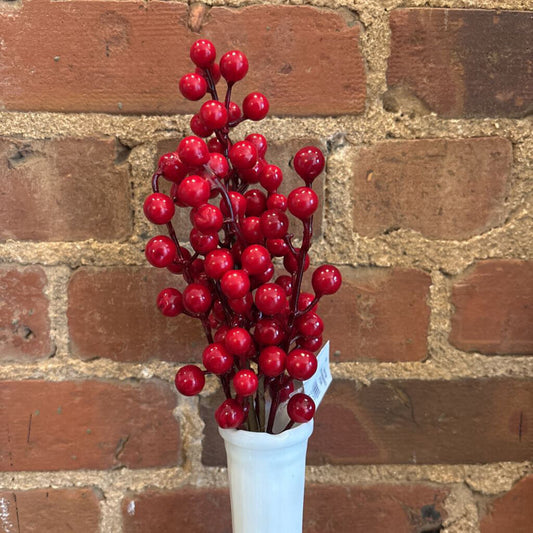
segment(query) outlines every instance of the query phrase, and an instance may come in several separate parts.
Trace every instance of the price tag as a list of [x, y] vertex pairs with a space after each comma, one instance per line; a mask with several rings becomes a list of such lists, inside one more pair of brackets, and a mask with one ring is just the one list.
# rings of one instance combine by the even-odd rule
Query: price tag
[[332, 378], [330, 370], [330, 360], [329, 356], [330, 350], [329, 340], [323, 347], [317, 356], [317, 369], [314, 375], [309, 379], [303, 382], [305, 393], [313, 399], [317, 409], [332, 381]]

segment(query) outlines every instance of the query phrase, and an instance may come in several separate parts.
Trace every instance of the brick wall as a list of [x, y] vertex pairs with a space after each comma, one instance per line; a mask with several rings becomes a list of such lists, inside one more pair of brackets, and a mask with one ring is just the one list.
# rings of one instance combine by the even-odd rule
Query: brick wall
[[[231, 526], [222, 445], [214, 429], [213, 410], [219, 394], [210, 385], [198, 400], [177, 397], [172, 377], [181, 363], [197, 361], [204, 342], [198, 324], [184, 317], [166, 320], [155, 311], [154, 299], [169, 277], [145, 264], [143, 245], [157, 230], [142, 218], [142, 205], [157, 156], [172, 148], [187, 131], [192, 106], [177, 94], [177, 79], [189, 70], [188, 47], [199, 35], [213, 40], [219, 51], [240, 47], [249, 57], [251, 75], [236, 89], [241, 98], [251, 89], [261, 89], [271, 100], [271, 117], [255, 127], [271, 141], [271, 160], [286, 169], [295, 150], [311, 141], [327, 150], [327, 173], [320, 183], [322, 203], [312, 258], [340, 265], [345, 281], [342, 293], [323, 304], [322, 312], [331, 341], [334, 383], [319, 410], [308, 456], [305, 532], [530, 532], [533, 519], [533, 233], [532, 210], [533, 11], [524, 0], [342, 2], [217, 2], [0, 0], [0, 530], [4, 532], [229, 532]], [[238, 130], [243, 136], [255, 128], [244, 123]]]

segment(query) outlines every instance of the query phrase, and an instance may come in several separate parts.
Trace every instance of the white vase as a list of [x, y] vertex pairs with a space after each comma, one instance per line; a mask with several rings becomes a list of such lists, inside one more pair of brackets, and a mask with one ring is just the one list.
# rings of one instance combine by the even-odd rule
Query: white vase
[[230, 490], [233, 533], [302, 533], [303, 506], [305, 479], [305, 462], [308, 440], [313, 430], [313, 419], [311, 421], [276, 435], [264, 433], [230, 429], [218, 429], [224, 441], [227, 456]]

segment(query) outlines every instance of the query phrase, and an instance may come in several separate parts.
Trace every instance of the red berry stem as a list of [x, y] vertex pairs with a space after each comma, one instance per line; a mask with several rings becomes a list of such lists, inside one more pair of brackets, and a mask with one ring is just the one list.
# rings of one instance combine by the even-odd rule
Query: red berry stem
[[231, 95], [234, 82], [227, 81], [227, 88], [225, 98], [225, 106], [228, 111], [229, 111], [231, 100]]
[[209, 67], [204, 70], [205, 73], [205, 77], [208, 85], [207, 90], [210, 94], [213, 100], [217, 100], [218, 102], [218, 96], [216, 88], [216, 84], [214, 82], [213, 75], [212, 77], [211, 67]]
[[282, 431], [283, 432], [292, 428], [295, 422], [292, 420], [290, 420], [287, 424]]
[[279, 376], [273, 380], [271, 384], [271, 392], [273, 389], [272, 401], [270, 409], [267, 427], [267, 433], [273, 433], [273, 426], [275, 419], [276, 413], [279, 406], [280, 401], [280, 397], [279, 392], [282, 380]]
[[230, 234], [234, 234], [244, 247], [248, 244], [242, 234], [239, 226], [236, 221], [234, 212], [233, 208], [228, 192], [226, 188], [221, 182], [218, 177], [213, 177], [213, 180], [217, 186], [223, 197], [228, 209], [230, 215], [230, 219], [228, 223], [231, 227]]
[[199, 317], [202, 323], [203, 329], [209, 344], [213, 344], [213, 337], [207, 314], [204, 314]]
[[152, 177], [152, 189], [154, 193], [158, 193], [159, 191], [159, 179], [162, 175], [160, 171], [159, 170], [155, 172]]

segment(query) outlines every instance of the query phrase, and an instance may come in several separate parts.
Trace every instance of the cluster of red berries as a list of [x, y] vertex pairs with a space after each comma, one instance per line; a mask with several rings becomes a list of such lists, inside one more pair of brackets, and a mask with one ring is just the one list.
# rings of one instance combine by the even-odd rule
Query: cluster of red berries
[[[214, 414], [219, 426], [225, 428], [246, 427], [251, 430], [272, 432], [276, 411], [281, 403], [288, 400], [287, 409], [292, 424], [310, 421], [315, 411], [314, 402], [307, 394], [294, 392], [294, 383], [309, 379], [317, 369], [316, 353], [322, 345], [323, 322], [316, 311], [319, 298], [337, 292], [341, 284], [340, 271], [332, 265], [319, 266], [312, 274], [313, 293], [301, 292], [303, 272], [309, 268], [308, 252], [312, 234], [312, 217], [318, 206], [318, 196], [312, 188], [313, 181], [324, 169], [324, 156], [318, 148], [310, 146], [301, 149], [294, 157], [293, 166], [306, 185], [293, 189], [288, 196], [278, 193], [283, 178], [282, 169], [266, 161], [267, 141], [263, 135], [254, 132], [235, 144], [229, 137], [230, 130], [245, 120], [260, 121], [269, 111], [268, 99], [262, 93], [252, 92], [244, 98], [241, 109], [231, 98], [232, 86], [248, 72], [248, 60], [242, 52], [234, 50], [223, 55], [217, 65], [215, 47], [209, 40], [198, 40], [191, 47], [190, 56], [197, 69], [181, 78], [178, 88], [188, 100], [201, 100], [208, 92], [210, 97], [189, 122], [194, 135], [184, 138], [175, 151], [162, 156], [152, 179], [153, 192], [144, 201], [144, 213], [152, 223], [166, 226], [168, 235], [157, 235], [147, 243], [145, 254], [151, 264], [183, 276], [188, 285], [182, 292], [170, 286], [157, 296], [157, 306], [165, 316], [174, 317], [182, 313], [200, 319], [209, 342], [202, 355], [204, 370], [195, 365], [186, 365], [177, 372], [175, 383], [179, 392], [188, 396], [198, 394], [204, 386], [206, 372], [219, 376], [226, 398]], [[172, 223], [176, 206], [190, 209], [191, 228], [189, 242], [192, 252], [179, 244]], [[303, 236], [299, 249], [293, 245], [287, 210], [303, 222]], [[216, 85], [222, 76], [227, 83], [224, 102], [219, 100]], [[161, 176], [171, 184], [168, 195], [158, 191]], [[276, 275], [282, 264], [285, 272]]]

